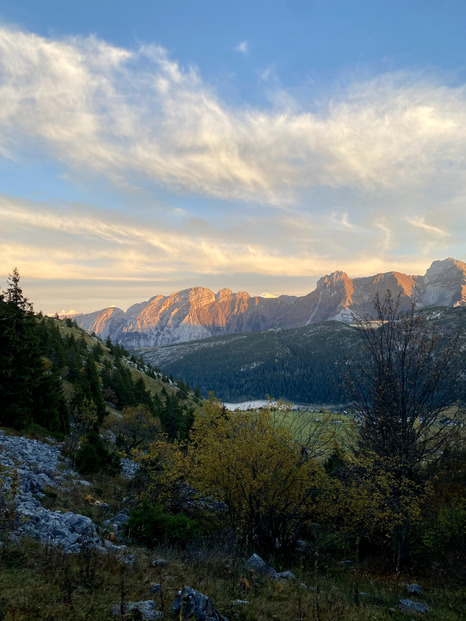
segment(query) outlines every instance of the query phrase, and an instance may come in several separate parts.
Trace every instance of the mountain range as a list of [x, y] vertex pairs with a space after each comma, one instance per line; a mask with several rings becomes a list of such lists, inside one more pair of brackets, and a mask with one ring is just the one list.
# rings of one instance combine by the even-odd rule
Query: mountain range
[[337, 271], [321, 278], [312, 292], [300, 297], [283, 295], [278, 297], [251, 296], [243, 291], [236, 293], [224, 288], [216, 293], [207, 288], [196, 287], [177, 292], [167, 296], [157, 295], [146, 301], [132, 305], [126, 312], [116, 307], [111, 307], [86, 314], [79, 314], [72, 317], [80, 327], [103, 338], [108, 338], [130, 348], [163, 346], [223, 335], [256, 332], [263, 330], [297, 328], [332, 320], [350, 323], [354, 316], [363, 316], [371, 313], [373, 301], [376, 294], [383, 296], [389, 289], [394, 296], [400, 294], [402, 309], [414, 302], [419, 309], [435, 306], [455, 307], [466, 306], [466, 263], [452, 258], [433, 262], [424, 275], [408, 275], [393, 271], [368, 277], [350, 278], [345, 272]]

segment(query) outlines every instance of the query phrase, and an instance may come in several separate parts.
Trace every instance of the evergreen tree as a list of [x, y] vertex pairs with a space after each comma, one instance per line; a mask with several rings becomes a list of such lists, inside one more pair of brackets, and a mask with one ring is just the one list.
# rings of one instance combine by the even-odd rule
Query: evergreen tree
[[167, 394], [164, 406], [160, 413], [160, 418], [163, 431], [167, 434], [170, 439], [173, 439], [180, 435], [184, 435], [184, 421], [182, 405], [176, 395]]
[[75, 395], [73, 401], [74, 410], [76, 415], [80, 412], [86, 399], [91, 399], [96, 408], [97, 419], [96, 428], [101, 424], [106, 414], [106, 408], [100, 380], [92, 355], [88, 354], [85, 362], [75, 382]]
[[0, 295], [0, 424], [20, 429], [31, 423], [37, 423], [53, 431], [66, 431], [68, 423], [68, 414], [61, 390], [61, 381], [54, 371], [45, 367], [41, 349], [41, 342], [37, 334], [38, 323], [33, 314], [32, 306], [22, 292], [18, 270], [14, 268], [13, 273], [9, 276], [7, 289]]
[[8, 280], [8, 287], [1, 297], [0, 320], [1, 329], [0, 336], [0, 393], [1, 397], [0, 420], [2, 424], [19, 428], [23, 427], [32, 421], [33, 403], [33, 393], [39, 382], [42, 364], [36, 336], [34, 330], [34, 320], [30, 303], [23, 295], [19, 283], [19, 274], [16, 267]]

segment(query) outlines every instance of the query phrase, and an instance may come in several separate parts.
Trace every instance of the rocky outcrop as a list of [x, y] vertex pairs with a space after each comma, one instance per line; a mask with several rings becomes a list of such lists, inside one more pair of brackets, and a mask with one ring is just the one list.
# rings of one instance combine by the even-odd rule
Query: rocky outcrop
[[398, 606], [402, 612], [411, 614], [413, 613], [426, 614], [430, 611], [427, 605], [421, 602], [414, 601], [410, 599], [401, 599]]
[[0, 430], [0, 464], [3, 476], [0, 482], [0, 492], [5, 502], [9, 502], [13, 511], [10, 536], [15, 537], [29, 536], [35, 538], [48, 545], [59, 546], [66, 553], [79, 552], [83, 546], [95, 546], [103, 550], [121, 549], [110, 542], [101, 543], [97, 528], [90, 518], [71, 512], [52, 511], [43, 507], [40, 501], [44, 496], [44, 489], [58, 486], [86, 484], [68, 466], [61, 454], [60, 446], [48, 444], [23, 437], [9, 436]]
[[[229, 620], [219, 613], [211, 599], [199, 591], [188, 586], [186, 586], [179, 591], [171, 607], [171, 619], [175, 614], [177, 619], [182, 620], [227, 621]], [[156, 604], [154, 600], [144, 600], [136, 602], [129, 602], [125, 604], [114, 604], [112, 607], [112, 616], [119, 619], [123, 614], [125, 619], [129, 614], [131, 618], [151, 621], [164, 618], [163, 612], [157, 610]], [[151, 594], [159, 594], [162, 590], [162, 585], [158, 584], [151, 587]]]
[[263, 559], [255, 553], [249, 557], [250, 558], [246, 561], [246, 565], [248, 569], [256, 574], [264, 576], [270, 578], [274, 580], [289, 581], [296, 581], [296, 576], [290, 571], [278, 572], [272, 567], [267, 565]]
[[[125, 607], [125, 619], [127, 618], [126, 613], [131, 614], [131, 618], [135, 619], [139, 619], [143, 621], [154, 621], [159, 619], [163, 619], [163, 612], [157, 611], [155, 602], [152, 600], [144, 600], [137, 602], [129, 602]], [[112, 616], [116, 618], [121, 617], [121, 605], [115, 604], [112, 608]]]
[[185, 290], [166, 296], [158, 295], [145, 302], [135, 304], [125, 312], [116, 308], [109, 308], [89, 314], [76, 316], [75, 321], [86, 330], [129, 347], [152, 347], [197, 340], [219, 335], [252, 332], [268, 329], [295, 328], [331, 320], [351, 322], [355, 315], [362, 316], [372, 311], [372, 303], [376, 294], [383, 296], [389, 289], [394, 296], [401, 295], [401, 308], [408, 308], [413, 300], [419, 309], [434, 305], [447, 306], [466, 306], [466, 264], [451, 258], [440, 261], [435, 261], [423, 276], [412, 276], [393, 271], [362, 278], [350, 278], [345, 272], [337, 271], [320, 279], [314, 291], [303, 297], [281, 296], [277, 298], [267, 297], [252, 297], [245, 291], [235, 293], [228, 289], [223, 289], [215, 293], [208, 289], [200, 287]]

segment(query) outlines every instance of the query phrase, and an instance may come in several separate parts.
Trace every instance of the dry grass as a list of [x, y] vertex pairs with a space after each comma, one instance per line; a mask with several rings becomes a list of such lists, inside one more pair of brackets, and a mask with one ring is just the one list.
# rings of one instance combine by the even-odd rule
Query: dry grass
[[[414, 580], [411, 576], [378, 576], [346, 569], [337, 564], [320, 568], [301, 566], [275, 568], [292, 570], [299, 577], [296, 582], [278, 582], [255, 575], [246, 568], [244, 557], [228, 554], [219, 546], [205, 544], [182, 551], [172, 548], [161, 547], [151, 551], [134, 549], [135, 563], [131, 567], [124, 564], [121, 553], [105, 555], [88, 550], [76, 555], [63, 555], [57, 549], [46, 547], [30, 540], [18, 543], [6, 542], [1, 554], [0, 593], [0, 618], [5, 621], [54, 620], [61, 621], [98, 620], [111, 619], [111, 605], [154, 598], [158, 607], [169, 620], [171, 606], [179, 588], [188, 585], [208, 595], [215, 603], [219, 612], [232, 621], [278, 621], [397, 620], [417, 618], [415, 614], [405, 616], [396, 608], [399, 599], [407, 596], [406, 583]], [[466, 596], [460, 588], [446, 588], [436, 584], [433, 578], [423, 583], [427, 594], [421, 598], [430, 607], [429, 620], [454, 621], [465, 618]], [[151, 583], [162, 583], [162, 594], [150, 595]], [[168, 563], [162, 567], [151, 567], [152, 560], [160, 557], [167, 559]], [[235, 603], [236, 599], [247, 600], [248, 604]]]

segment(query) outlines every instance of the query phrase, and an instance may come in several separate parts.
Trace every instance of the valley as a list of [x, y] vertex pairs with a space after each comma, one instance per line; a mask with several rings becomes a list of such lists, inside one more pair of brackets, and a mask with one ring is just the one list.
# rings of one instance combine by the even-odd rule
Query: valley
[[[345, 391], [341, 373], [348, 358], [358, 357], [359, 336], [355, 327], [341, 322], [331, 321], [325, 323], [284, 330], [266, 330], [259, 332], [237, 335], [231, 335], [154, 348], [135, 348], [135, 353], [151, 364], [160, 368], [168, 375], [185, 379], [192, 386], [198, 386], [205, 397], [211, 391], [224, 401], [242, 401], [254, 399], [281, 398], [295, 403], [314, 404], [347, 402], [349, 398]], [[466, 367], [466, 307], [432, 307], [419, 312], [440, 334], [451, 330], [462, 335], [459, 345]]]

